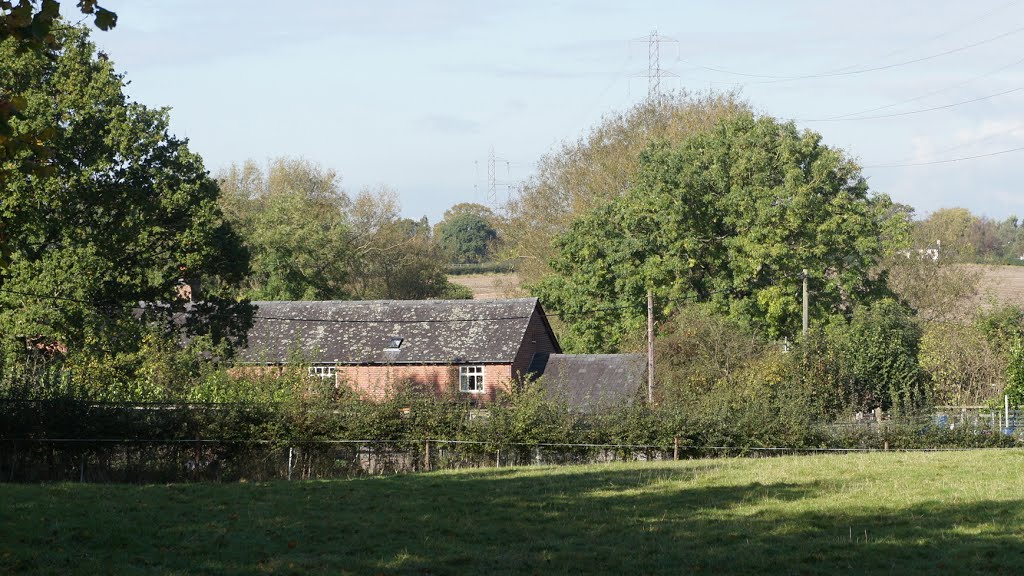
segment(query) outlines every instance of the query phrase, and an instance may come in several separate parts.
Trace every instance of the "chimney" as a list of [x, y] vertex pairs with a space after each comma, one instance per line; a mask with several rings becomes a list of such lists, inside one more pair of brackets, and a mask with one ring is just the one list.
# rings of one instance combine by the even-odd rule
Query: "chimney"
[[185, 300], [192, 303], [199, 301], [201, 297], [201, 285], [199, 279], [179, 279], [176, 289], [179, 299]]

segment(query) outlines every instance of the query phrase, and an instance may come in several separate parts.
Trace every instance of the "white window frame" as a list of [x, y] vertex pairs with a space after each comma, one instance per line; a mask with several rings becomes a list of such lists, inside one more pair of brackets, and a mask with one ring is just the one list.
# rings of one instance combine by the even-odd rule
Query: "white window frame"
[[309, 376], [324, 379], [336, 380], [336, 365], [316, 365], [308, 367], [308, 372]]
[[459, 388], [460, 392], [474, 394], [481, 394], [485, 392], [485, 366], [481, 365], [467, 365], [459, 367]]

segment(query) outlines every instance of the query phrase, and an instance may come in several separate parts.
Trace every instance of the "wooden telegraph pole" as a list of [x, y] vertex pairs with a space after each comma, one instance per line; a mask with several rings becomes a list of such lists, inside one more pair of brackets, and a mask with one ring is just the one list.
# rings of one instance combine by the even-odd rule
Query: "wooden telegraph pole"
[[803, 280], [802, 293], [803, 297], [802, 304], [802, 334], [805, 338], [808, 332], [809, 326], [808, 297], [808, 270], [804, 268], [802, 274]]
[[647, 360], [648, 384], [648, 402], [653, 405], [654, 395], [654, 371], [655, 367], [654, 360], [654, 318], [653, 291], [649, 288], [647, 301], [648, 323], [648, 356]]

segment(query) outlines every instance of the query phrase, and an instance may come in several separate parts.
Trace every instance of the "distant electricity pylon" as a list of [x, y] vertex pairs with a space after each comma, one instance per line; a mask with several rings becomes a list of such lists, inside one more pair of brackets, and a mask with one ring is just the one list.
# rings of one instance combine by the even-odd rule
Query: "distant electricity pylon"
[[487, 163], [487, 191], [486, 204], [496, 211], [500, 208], [498, 198], [498, 187], [504, 187], [511, 191], [511, 183], [497, 179], [497, 163], [504, 163], [506, 168], [506, 177], [510, 176], [510, 161], [496, 156], [494, 146], [490, 145]]
[[659, 96], [662, 77], [678, 77], [677, 75], [668, 70], [661, 68], [660, 63], [661, 43], [674, 43], [678, 45], [678, 40], [659, 34], [656, 29], [647, 36], [635, 39], [634, 42], [648, 42], [648, 70], [646, 74], [640, 74], [648, 78], [648, 98], [653, 99]]

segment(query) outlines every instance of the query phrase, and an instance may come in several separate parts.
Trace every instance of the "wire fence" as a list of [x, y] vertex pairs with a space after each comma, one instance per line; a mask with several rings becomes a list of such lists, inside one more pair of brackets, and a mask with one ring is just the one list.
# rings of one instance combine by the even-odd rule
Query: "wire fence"
[[289, 442], [263, 441], [129, 439], [32, 438], [0, 440], [0, 480], [16, 482], [47, 482], [58, 481], [143, 483], [205, 481], [254, 481], [345, 478], [356, 476], [417, 472], [446, 469], [517, 466], [540, 464], [576, 464], [636, 460], [664, 460], [673, 458], [673, 453], [652, 445], [613, 445], [554, 443], [540, 444], [508, 443], [497, 446], [488, 442], [465, 440], [437, 440], [407, 441], [350, 439]]
[[695, 421], [680, 427], [656, 420], [624, 430], [603, 428], [601, 421], [585, 422], [576, 428], [532, 434], [500, 427], [487, 427], [487, 418], [465, 427], [465, 435], [437, 430], [448, 438], [428, 438], [432, 431], [412, 427], [408, 415], [393, 415], [387, 426], [327, 426], [375, 419], [336, 410], [285, 413], [246, 404], [172, 403], [129, 404], [80, 401], [0, 400], [0, 481], [21, 482], [73, 481], [147, 483], [164, 482], [320, 479], [465, 468], [671, 460], [731, 456], [766, 457], [787, 454], [840, 453], [896, 451], [935, 452], [995, 447], [1016, 449], [1024, 445], [1019, 424], [1024, 423], [1024, 412], [983, 406], [938, 407], [930, 414], [898, 417], [878, 411], [853, 415], [841, 421], [791, 429], [797, 435], [787, 436], [780, 428], [756, 433], [741, 424], [714, 430]]
[[663, 461], [719, 457], [768, 457], [788, 454], [902, 452], [949, 452], [985, 449], [1024, 450], [1018, 446], [991, 448], [943, 447], [901, 447], [885, 445], [874, 447], [786, 446], [687, 446], [677, 438], [673, 446], [649, 444], [545, 443], [495, 443], [470, 440], [430, 439], [409, 441], [355, 439], [317, 440], [286, 443], [259, 440], [237, 441], [203, 439], [121, 439], [35, 438], [0, 440], [0, 480], [12, 482], [51, 482], [58, 481], [128, 483], [268, 481], [351, 478], [355, 476], [423, 472], [436, 470], [515, 466], [589, 464], [634, 461]]

